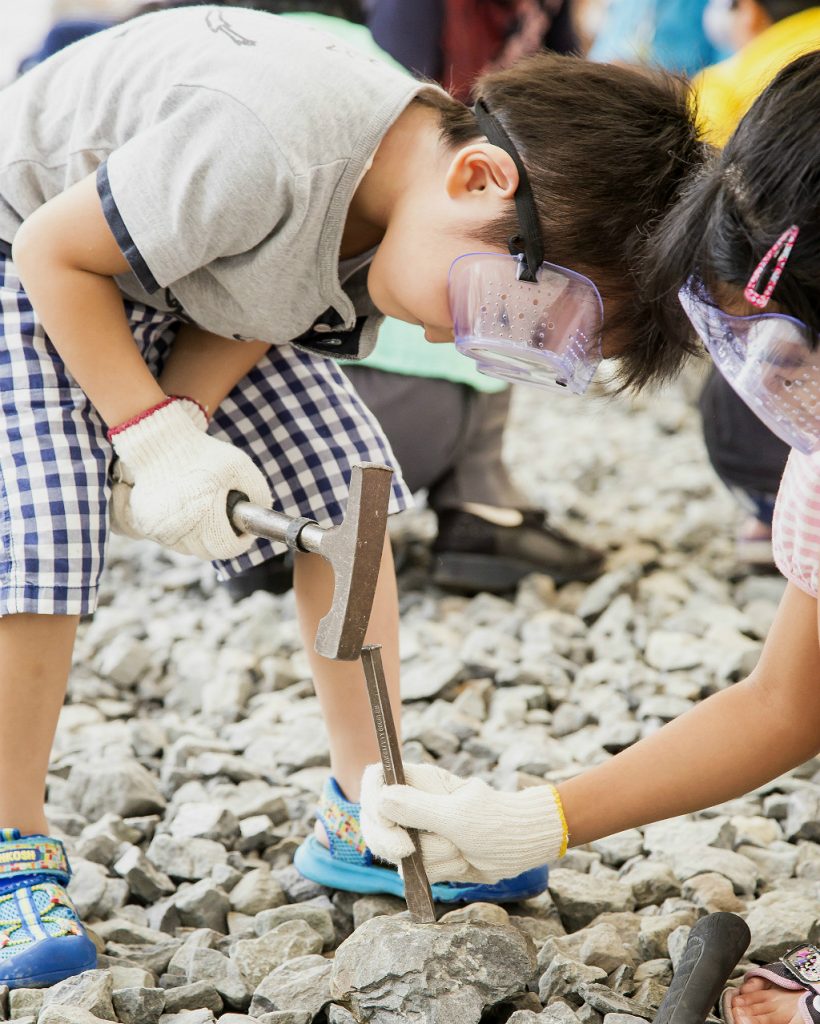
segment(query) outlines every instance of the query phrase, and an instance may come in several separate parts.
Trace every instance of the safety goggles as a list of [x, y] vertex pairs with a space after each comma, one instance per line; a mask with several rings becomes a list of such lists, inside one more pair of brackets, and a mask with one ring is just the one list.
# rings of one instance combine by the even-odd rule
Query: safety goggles
[[456, 349], [477, 361], [479, 371], [487, 375], [515, 382], [524, 382], [546, 387], [561, 386], [580, 395], [586, 391], [601, 361], [602, 302], [597, 289], [591, 280], [566, 268], [542, 262], [532, 282], [521, 278], [523, 256], [477, 253], [459, 257], [452, 264], [449, 276], [449, 293]]
[[703, 282], [693, 276], [679, 292], [679, 298], [688, 317], [719, 370], [742, 399], [774, 433], [791, 446], [807, 454], [820, 450], [820, 350], [812, 351], [807, 341], [808, 329], [801, 321], [783, 314], [767, 313], [739, 316], [728, 315], [713, 303]]
[[586, 391], [602, 359], [601, 348], [603, 309], [600, 295], [593, 281], [571, 270], [544, 261], [539, 218], [527, 172], [513, 142], [482, 100], [474, 108], [475, 119], [490, 142], [508, 152], [518, 169], [519, 183], [514, 197], [520, 232], [509, 240], [510, 255], [486, 253], [467, 254], [456, 259], [451, 266], [448, 286], [456, 349], [477, 361], [479, 371], [489, 376], [548, 387], [561, 386], [581, 395]]

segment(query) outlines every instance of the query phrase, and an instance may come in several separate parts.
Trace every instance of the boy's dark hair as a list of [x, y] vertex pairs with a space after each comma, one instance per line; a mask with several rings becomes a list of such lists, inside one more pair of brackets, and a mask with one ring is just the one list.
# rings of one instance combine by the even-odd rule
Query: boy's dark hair
[[[643, 299], [640, 274], [646, 240], [655, 224], [676, 201], [687, 178], [702, 164], [706, 151], [696, 129], [688, 87], [678, 78], [542, 52], [507, 69], [481, 76], [473, 92], [508, 131], [526, 166], [541, 219], [545, 259], [585, 274], [597, 284], [603, 298], [607, 347], [616, 350], [620, 386], [635, 389], [670, 376], [680, 365], [688, 334], [679, 327], [673, 336], [662, 335], [654, 309]], [[444, 99], [439, 103], [444, 143], [456, 148], [482, 135], [470, 110]], [[512, 204], [509, 215], [488, 226], [481, 239], [486, 243], [502, 247], [519, 231]]]
[[725, 283], [742, 290], [761, 259], [785, 229], [795, 223], [801, 231], [772, 299], [778, 310], [794, 316], [808, 326], [808, 341], [815, 349], [820, 339], [820, 135], [817, 130], [817, 112], [820, 108], [820, 50], [799, 58], [782, 70], [748, 111], [722, 153], [715, 153], [691, 184], [681, 202], [661, 223], [649, 253], [652, 268], [647, 283], [648, 296], [667, 314], [666, 329], [674, 333], [681, 318], [668, 301], [695, 271], [714, 295]]
[[773, 22], [779, 21], [810, 8], [816, 6], [816, 0], [756, 0], [760, 7], [764, 9]]

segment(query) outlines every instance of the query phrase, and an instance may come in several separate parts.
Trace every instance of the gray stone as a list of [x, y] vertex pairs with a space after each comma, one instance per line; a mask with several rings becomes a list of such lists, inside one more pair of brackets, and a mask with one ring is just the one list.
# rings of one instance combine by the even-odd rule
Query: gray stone
[[672, 962], [673, 970], [677, 971], [679, 965], [684, 953], [691, 929], [688, 926], [682, 925], [672, 931], [668, 938], [667, 945], [667, 951]]
[[820, 904], [817, 900], [796, 894], [775, 890], [761, 896], [750, 908], [746, 918], [752, 937], [747, 956], [752, 960], [763, 963], [774, 961], [791, 947], [805, 940], [820, 919]]
[[451, 924], [474, 923], [482, 923], [504, 927], [510, 924], [509, 915], [505, 909], [497, 904], [481, 903], [473, 903], [448, 912], [439, 919], [441, 923]]
[[737, 894], [754, 893], [760, 877], [757, 865], [747, 857], [729, 850], [707, 847], [682, 848], [672, 858], [673, 871], [681, 881], [685, 881], [699, 874], [706, 873], [716, 873], [726, 876], [732, 883]]
[[74, 808], [90, 820], [96, 820], [108, 812], [124, 817], [162, 812], [165, 807], [165, 801], [152, 775], [136, 761], [128, 760], [98, 762], [79, 760], [73, 766], [69, 776], [66, 796], [72, 803]]
[[114, 991], [125, 989], [149, 989], [154, 987], [155, 978], [149, 971], [137, 966], [127, 966], [112, 962], [106, 965], [112, 977], [112, 983]]
[[[253, 1021], [257, 1021], [261, 1024], [310, 1024], [314, 1017], [312, 1013], [308, 1012], [292, 1011], [273, 1011], [250, 1019]], [[349, 1019], [353, 1020], [352, 1015]], [[221, 1017], [220, 1024], [223, 1019]]]
[[226, 864], [227, 852], [221, 844], [212, 840], [197, 837], [182, 839], [178, 839], [167, 833], [158, 833], [154, 837], [146, 852], [147, 857], [155, 867], [177, 881], [197, 881], [210, 876], [216, 866]]
[[734, 887], [731, 881], [723, 875], [715, 873], [703, 873], [687, 880], [684, 884], [682, 892], [683, 897], [709, 913], [722, 912], [740, 913], [744, 908], [744, 902], [734, 894]]
[[217, 950], [201, 946], [186, 946], [178, 951], [169, 965], [169, 973], [183, 975], [188, 983], [205, 982], [213, 986], [228, 1006], [243, 1011], [247, 1009], [251, 998], [251, 990], [238, 968], [227, 956]]
[[229, 898], [231, 910], [253, 916], [267, 910], [283, 906], [288, 900], [281, 885], [272, 875], [268, 867], [251, 870], [232, 889]]
[[561, 868], [556, 868], [551, 871], [549, 881], [549, 889], [565, 927], [571, 931], [584, 927], [601, 913], [610, 912], [631, 911], [636, 904], [630, 887], [617, 881], [611, 881], [601, 878], [594, 878]]
[[644, 1019], [651, 1020], [654, 1015], [651, 1009], [641, 1006], [635, 1001], [624, 996], [618, 994], [604, 984], [592, 983], [582, 983], [579, 989], [579, 993], [585, 1001], [600, 1013], [606, 1015], [612, 1013], [627, 1014]]
[[669, 866], [662, 862], [647, 860], [639, 860], [628, 865], [620, 876], [621, 881], [631, 888], [636, 907], [640, 908], [661, 903], [667, 898], [679, 895], [681, 891], [680, 884]]
[[606, 972], [600, 968], [586, 965], [578, 960], [561, 954], [555, 954], [547, 961], [546, 968], [539, 981], [539, 996], [543, 1004], [557, 997], [578, 995], [582, 984], [606, 980]]
[[785, 835], [791, 840], [809, 840], [820, 843], [820, 785], [816, 787], [797, 790], [789, 795], [787, 801], [787, 812], [784, 828]]
[[179, 889], [173, 900], [183, 925], [196, 928], [208, 928], [224, 934], [227, 930], [226, 916], [230, 908], [229, 896], [207, 879]]
[[168, 937], [164, 943], [152, 944], [123, 944], [111, 942], [107, 944], [106, 949], [110, 955], [126, 961], [129, 965], [142, 967], [156, 977], [164, 973], [168, 966], [169, 962], [181, 945], [181, 941]]
[[165, 993], [165, 1009], [167, 1013], [177, 1013], [183, 1010], [207, 1009], [216, 1014], [220, 1013], [223, 1008], [223, 1001], [217, 990], [210, 981], [196, 981], [169, 989]]
[[163, 989], [150, 987], [131, 987], [113, 990], [113, 1005], [118, 1019], [124, 1024], [157, 1024], [158, 1020], [164, 1009], [166, 994]]
[[610, 866], [619, 867], [632, 858], [640, 855], [643, 850], [643, 834], [637, 829], [630, 829], [617, 834], [593, 841], [590, 845], [593, 851], [600, 853], [604, 863]]
[[[51, 1006], [44, 1009], [37, 1018], [38, 1023], [49, 1024], [97, 1024], [103, 1019], [96, 1016], [88, 1010], [74, 1006]], [[32, 1016], [31, 1021], [35, 1020]]]
[[111, 974], [105, 970], [90, 970], [69, 978], [46, 990], [43, 1000], [43, 1008], [51, 1006], [71, 1006], [87, 1010], [97, 1017], [107, 1020], [116, 1020], [112, 999], [113, 985]]
[[327, 1009], [328, 1024], [357, 1024], [356, 1020], [348, 1010], [337, 1004], [331, 1004]]
[[20, 988], [9, 991], [9, 1013], [10, 1019], [17, 1019], [30, 1015], [37, 1016], [42, 1008], [45, 990], [41, 989], [33, 989]]
[[438, 696], [460, 678], [464, 670], [463, 664], [459, 658], [440, 654], [434, 659], [417, 659], [410, 663], [402, 672], [401, 683], [402, 699], [406, 701], [423, 700]]
[[137, 846], [129, 846], [113, 864], [113, 871], [127, 882], [132, 895], [147, 903], [153, 902], [174, 892], [175, 886], [169, 877], [155, 867]]
[[303, 920], [315, 931], [321, 935], [325, 948], [330, 948], [335, 943], [335, 931], [332, 917], [329, 911], [319, 907], [314, 907], [303, 904], [290, 904], [260, 912], [253, 920], [256, 934], [261, 936], [289, 920]]
[[406, 911], [407, 907], [405, 901], [393, 896], [382, 894], [374, 894], [361, 897], [355, 901], [352, 908], [353, 912], [354, 928], [358, 928], [367, 921], [377, 916], [398, 914]]
[[255, 989], [269, 973], [282, 964], [297, 957], [320, 952], [324, 945], [323, 938], [303, 920], [291, 920], [283, 923], [259, 938], [237, 941], [231, 950], [230, 955], [248, 982], [251, 989]]
[[160, 1017], [159, 1024], [212, 1024], [216, 1021], [214, 1015], [209, 1009], [201, 1008], [203, 1009], [183, 1010], [175, 1014], [164, 1014]]
[[442, 1024], [477, 1024], [483, 1011], [524, 990], [535, 969], [535, 951], [528, 939], [515, 929], [483, 924], [419, 925], [406, 918], [379, 916], [368, 921], [337, 949], [330, 986], [332, 995], [348, 1004], [357, 1020], [388, 1024], [435, 1019]]
[[226, 844], [232, 843], [239, 835], [239, 821], [235, 814], [223, 805], [213, 802], [186, 802], [179, 805], [170, 824], [171, 835], [176, 839], [203, 838]]
[[283, 964], [268, 975], [254, 992], [249, 1012], [253, 1018], [278, 1010], [285, 1010], [308, 1013], [312, 1017], [316, 1015], [331, 1001], [330, 986], [330, 977], [333, 965], [330, 961], [321, 956], [314, 954], [294, 959]]
[[666, 955], [668, 947], [668, 940], [673, 931], [681, 926], [692, 927], [696, 921], [699, 913], [693, 909], [689, 911], [680, 911], [673, 913], [642, 917], [639, 936], [639, 949], [643, 960], [662, 958]]

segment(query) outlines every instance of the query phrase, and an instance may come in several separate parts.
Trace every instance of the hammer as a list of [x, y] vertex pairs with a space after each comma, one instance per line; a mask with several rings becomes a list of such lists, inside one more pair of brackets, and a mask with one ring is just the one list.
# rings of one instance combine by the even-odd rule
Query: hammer
[[334, 592], [330, 610], [320, 621], [315, 642], [315, 651], [325, 658], [352, 661], [360, 657], [374, 598], [382, 556], [391, 488], [392, 470], [378, 463], [353, 466], [345, 517], [340, 525], [325, 529], [306, 517], [294, 517], [250, 503], [246, 496], [237, 491], [229, 493], [227, 509], [229, 518], [236, 531], [286, 543], [290, 550], [320, 554], [330, 565], [334, 574]]

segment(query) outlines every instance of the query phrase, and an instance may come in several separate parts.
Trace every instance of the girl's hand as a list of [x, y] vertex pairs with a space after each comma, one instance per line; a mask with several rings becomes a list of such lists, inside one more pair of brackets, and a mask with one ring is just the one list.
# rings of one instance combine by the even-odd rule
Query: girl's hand
[[119, 533], [153, 540], [172, 550], [210, 560], [237, 557], [250, 547], [255, 537], [236, 534], [227, 515], [227, 497], [232, 489], [246, 494], [250, 501], [270, 508], [272, 500], [266, 479], [246, 453], [203, 432], [208, 423], [203, 412], [189, 399], [171, 398], [110, 431], [109, 435], [118, 459], [112, 496], [112, 524]]
[[567, 833], [560, 801], [553, 786], [537, 786], [513, 793], [499, 792], [477, 778], [464, 779], [435, 766], [411, 764], [404, 765], [408, 786], [386, 786], [381, 765], [370, 765], [363, 775], [361, 821], [365, 841], [375, 855], [395, 863], [413, 850], [407, 827], [420, 830], [421, 850], [430, 881], [497, 882], [561, 857], [567, 848]]

